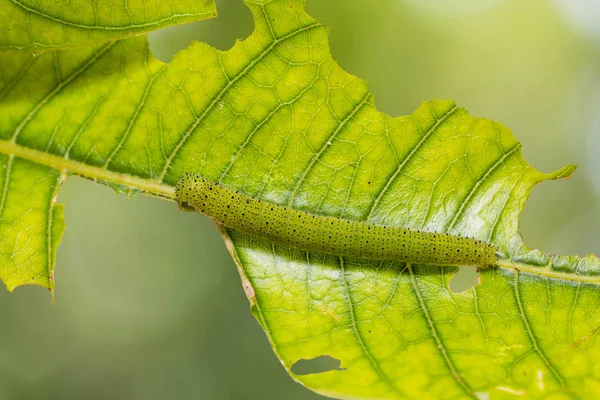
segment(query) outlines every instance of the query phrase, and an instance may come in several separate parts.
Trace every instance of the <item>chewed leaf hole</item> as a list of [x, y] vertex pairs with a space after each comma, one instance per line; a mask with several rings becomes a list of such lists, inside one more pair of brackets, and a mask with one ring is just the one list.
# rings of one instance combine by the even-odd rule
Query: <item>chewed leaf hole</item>
[[472, 288], [476, 287], [479, 283], [479, 274], [476, 267], [472, 267], [460, 267], [457, 273], [450, 279], [449, 286], [450, 290], [454, 293], [460, 293]]
[[323, 355], [310, 359], [301, 359], [297, 361], [292, 365], [291, 370], [293, 374], [298, 375], [303, 375], [318, 374], [326, 372], [338, 370], [339, 371], [345, 370], [345, 368], [340, 368], [341, 364], [341, 361], [337, 359], [327, 355]]

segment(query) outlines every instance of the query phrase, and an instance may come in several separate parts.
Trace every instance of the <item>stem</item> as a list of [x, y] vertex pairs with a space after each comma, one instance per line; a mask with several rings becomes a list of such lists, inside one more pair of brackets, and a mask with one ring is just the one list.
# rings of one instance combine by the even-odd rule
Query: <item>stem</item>
[[0, 139], [0, 153], [11, 155], [34, 162], [59, 170], [65, 170], [87, 178], [119, 184], [140, 190], [147, 194], [158, 196], [162, 198], [173, 200], [175, 199], [175, 189], [171, 186], [163, 184], [153, 180], [141, 178], [126, 174], [110, 171], [101, 167], [90, 166], [77, 161], [69, 160], [59, 156], [24, 147], [20, 145], [6, 141]]
[[561, 272], [552, 270], [550, 264], [545, 267], [539, 267], [515, 262], [508, 260], [500, 260], [495, 264], [501, 268], [514, 270], [525, 273], [528, 273], [551, 279], [556, 279], [577, 282], [596, 284], [600, 284], [600, 276], [589, 276], [581, 275], [575, 272], [571, 273]]

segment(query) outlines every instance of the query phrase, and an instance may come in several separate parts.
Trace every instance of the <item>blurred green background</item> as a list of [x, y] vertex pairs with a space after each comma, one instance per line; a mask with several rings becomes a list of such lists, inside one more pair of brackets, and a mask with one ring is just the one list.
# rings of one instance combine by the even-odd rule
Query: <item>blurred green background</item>
[[[13, 295], [0, 289], [0, 399], [321, 399], [290, 379], [278, 362], [258, 324], [251, 315], [236, 270], [215, 227], [203, 216], [179, 212], [175, 204], [142, 196], [129, 200], [102, 186], [73, 177], [67, 182], [58, 199], [66, 205], [67, 230], [59, 250], [56, 272], [56, 305], [51, 305], [49, 293], [37, 287], [20, 288]], [[308, 11], [331, 28], [331, 51], [343, 68], [369, 82], [380, 110], [395, 115], [411, 113], [423, 99], [453, 99], [476, 116], [493, 118], [509, 126], [522, 143], [526, 160], [547, 173], [570, 162], [581, 165], [572, 180], [539, 185], [534, 191], [522, 217], [521, 231], [530, 246], [554, 253], [600, 254], [600, 26], [600, 3], [594, 0], [393, 0], [308, 0]], [[217, 0], [220, 16], [216, 19], [168, 29], [150, 35], [151, 49], [165, 62], [193, 40], [205, 41], [225, 51], [252, 32], [251, 16], [240, 0]]]

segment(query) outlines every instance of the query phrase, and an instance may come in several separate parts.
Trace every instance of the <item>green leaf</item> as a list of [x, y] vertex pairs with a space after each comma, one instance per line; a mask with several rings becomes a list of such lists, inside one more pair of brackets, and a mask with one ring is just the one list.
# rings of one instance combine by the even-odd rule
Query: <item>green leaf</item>
[[[595, 311], [599, 301], [600, 259], [548, 255], [526, 248], [518, 232], [518, 217], [531, 188], [540, 181], [568, 177], [575, 167], [569, 166], [551, 174], [541, 174], [523, 160], [519, 144], [507, 128], [490, 120], [474, 118], [450, 101], [424, 102], [413, 115], [393, 119], [377, 110], [365, 83], [343, 71], [330, 57], [326, 29], [303, 12], [304, 2], [285, 0], [247, 2], [255, 17], [255, 33], [225, 53], [198, 42], [165, 65], [152, 58], [143, 37], [33, 56], [27, 54], [0, 56], [0, 109], [0, 150], [7, 173], [4, 187], [7, 209], [14, 208], [11, 221], [2, 217], [3, 257], [11, 260], [24, 254], [17, 265], [0, 264], [0, 275], [10, 289], [21, 283], [39, 283], [51, 288], [53, 254], [63, 226], [60, 210], [50, 202], [65, 174], [72, 173], [106, 183], [130, 195], [139, 192], [174, 199], [173, 187], [184, 172], [194, 171], [253, 196], [316, 213], [478, 237], [498, 246], [503, 256], [498, 268], [485, 270], [477, 287], [455, 295], [447, 288], [454, 269], [400, 263], [351, 260], [289, 249], [232, 231], [221, 231], [238, 266], [254, 313], [286, 369], [297, 381], [318, 392], [336, 398], [472, 398], [483, 392], [497, 399], [522, 394], [534, 398], [593, 397], [600, 383], [594, 368], [600, 349], [596, 336], [600, 320]], [[290, 372], [294, 362], [327, 354], [341, 361], [341, 370], [301, 376]], [[45, 239], [18, 241], [24, 230], [42, 232], [30, 237]]]
[[50, 1], [26, 0], [0, 0], [0, 19], [3, 25], [0, 31], [0, 50], [12, 49], [41, 51], [62, 48], [75, 45], [113, 40], [158, 29], [165, 26], [216, 17], [216, 9], [213, 0], [183, 0], [173, 1], [151, 0], [129, 0], [125, 2], [116, 2], [107, 0], [85, 1], [54, 0]]
[[0, 201], [0, 277], [10, 291], [23, 284], [39, 284], [52, 290], [54, 286], [53, 277], [56, 250], [64, 231], [63, 206], [54, 203], [55, 198], [63, 179], [57, 170], [12, 156], [0, 155], [1, 174], [0, 183], [2, 190]]

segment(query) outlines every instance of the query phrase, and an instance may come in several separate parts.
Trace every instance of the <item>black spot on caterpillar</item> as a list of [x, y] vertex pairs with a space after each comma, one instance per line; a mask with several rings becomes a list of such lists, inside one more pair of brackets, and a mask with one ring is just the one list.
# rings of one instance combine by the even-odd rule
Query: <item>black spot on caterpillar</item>
[[210, 217], [218, 223], [232, 229], [266, 238], [274, 242], [305, 250], [359, 258], [396, 260], [405, 262], [449, 266], [475, 265], [485, 267], [494, 265], [498, 259], [496, 254], [497, 248], [487, 243], [471, 238], [416, 230], [395, 226], [378, 225], [367, 222], [356, 221], [327, 216], [319, 216], [253, 198], [205, 179], [199, 174], [187, 173], [179, 181], [176, 189], [177, 199], [181, 208], [195, 210]]

